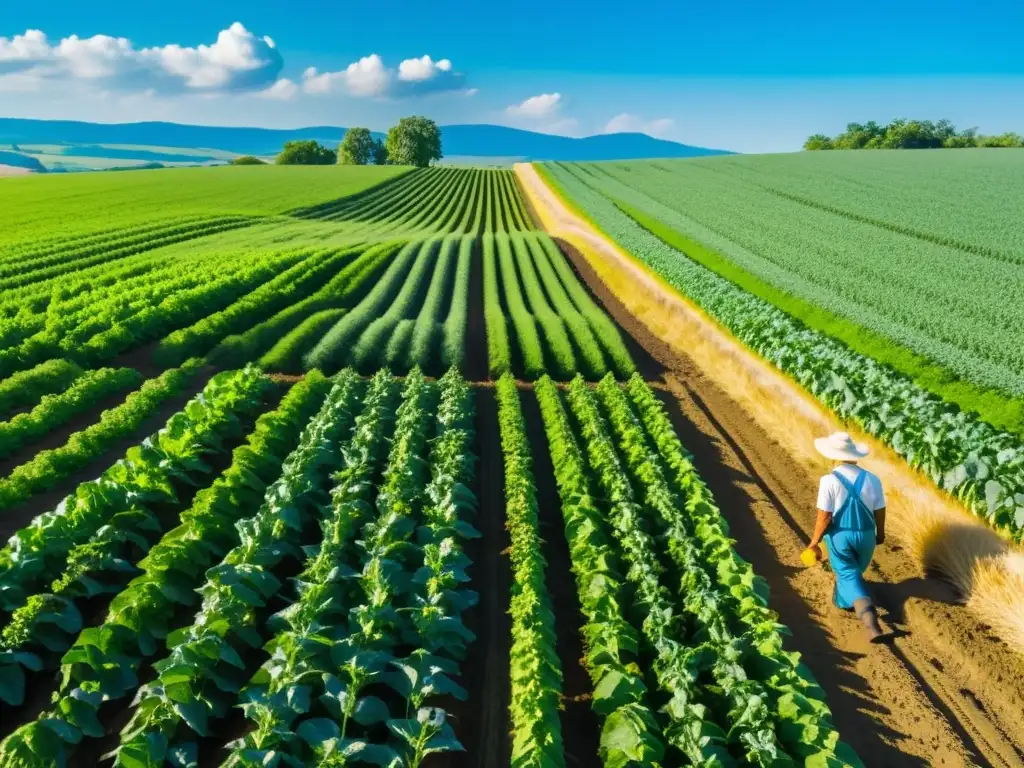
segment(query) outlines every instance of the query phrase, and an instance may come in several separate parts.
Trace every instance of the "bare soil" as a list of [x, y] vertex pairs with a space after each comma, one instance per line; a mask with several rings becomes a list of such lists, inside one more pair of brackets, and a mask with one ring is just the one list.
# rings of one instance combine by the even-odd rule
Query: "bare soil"
[[800, 653], [826, 691], [838, 731], [869, 766], [1024, 766], [1024, 732], [1020, 727], [1024, 686], [1024, 661], [967, 611], [952, 586], [940, 580], [920, 578], [914, 564], [891, 542], [878, 548], [869, 575], [884, 622], [898, 634], [891, 646], [872, 646], [867, 642], [859, 622], [831, 606], [832, 579], [826, 568], [801, 568], [798, 557], [813, 528], [818, 479], [797, 462], [689, 359], [657, 338], [630, 313], [595, 273], [585, 258], [566, 241], [558, 241], [579, 275], [624, 331], [655, 359], [662, 370], [658, 386], [679, 434], [729, 522], [738, 550], [772, 586], [771, 605], [794, 634], [788, 646]]
[[463, 764], [468, 768], [498, 768], [508, 765], [511, 748], [509, 709], [510, 695], [509, 658], [511, 627], [508, 606], [511, 572], [507, 551], [510, 542], [505, 526], [504, 465], [500, 439], [497, 427], [497, 403], [493, 388], [477, 388], [476, 393], [476, 430], [478, 514], [475, 525], [482, 535], [467, 546], [467, 554], [473, 562], [469, 572], [472, 586], [480, 595], [479, 603], [467, 616], [467, 627], [477, 635], [463, 667], [463, 682], [469, 694], [465, 705], [452, 709], [453, 727], [466, 749]]

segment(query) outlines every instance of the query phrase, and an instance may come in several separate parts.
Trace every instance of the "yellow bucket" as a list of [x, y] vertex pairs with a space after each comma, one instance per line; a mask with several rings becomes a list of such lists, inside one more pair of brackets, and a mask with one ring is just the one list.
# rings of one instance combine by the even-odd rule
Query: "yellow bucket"
[[817, 550], [808, 548], [803, 551], [800, 556], [800, 559], [804, 566], [810, 567], [821, 561], [822, 557], [819, 553], [821, 552], [820, 546]]

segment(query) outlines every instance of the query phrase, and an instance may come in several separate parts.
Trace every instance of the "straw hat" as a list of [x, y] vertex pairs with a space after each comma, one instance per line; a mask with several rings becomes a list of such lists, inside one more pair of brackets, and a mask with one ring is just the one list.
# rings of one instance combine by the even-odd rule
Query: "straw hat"
[[866, 444], [854, 442], [847, 432], [837, 432], [827, 437], [815, 439], [815, 446], [819, 453], [829, 459], [843, 461], [857, 461], [867, 456], [870, 451]]

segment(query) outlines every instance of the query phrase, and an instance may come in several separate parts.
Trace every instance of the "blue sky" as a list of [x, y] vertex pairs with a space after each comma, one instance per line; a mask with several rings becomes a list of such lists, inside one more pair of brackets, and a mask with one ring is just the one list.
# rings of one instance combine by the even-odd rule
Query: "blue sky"
[[357, 16], [352, 3], [279, 1], [179, 0], [172, 4], [48, 2], [8, 2], [0, 16], [0, 115], [114, 121], [161, 119], [185, 122], [286, 127], [315, 124], [364, 125], [380, 130], [405, 113], [427, 114], [442, 123], [492, 122], [576, 136], [616, 130], [640, 130], [682, 142], [753, 152], [797, 150], [808, 133], [840, 131], [847, 121], [912, 116], [949, 120], [987, 132], [1024, 131], [1024, 63], [1019, 40], [1024, 24], [1024, 2], [936, 0], [926, 6], [893, 4], [881, 10], [817, 2], [691, 4], [678, 2], [609, 3], [524, 0], [513, 5], [458, 0], [440, 4], [392, 2], [386, 15]]

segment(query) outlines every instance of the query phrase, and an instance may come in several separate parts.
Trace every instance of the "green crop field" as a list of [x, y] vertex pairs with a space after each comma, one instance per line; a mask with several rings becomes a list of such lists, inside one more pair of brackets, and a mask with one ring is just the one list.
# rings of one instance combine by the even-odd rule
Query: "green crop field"
[[1014, 396], [1024, 395], [1024, 230], [1018, 211], [1024, 208], [1024, 152], [977, 152], [869, 153], [867, 157], [823, 153], [781, 157], [721, 158], [690, 161], [656, 161], [560, 166], [556, 172], [569, 173], [602, 193], [719, 254], [734, 265], [788, 295], [815, 304], [944, 367], [958, 378]]
[[[816, 396], [835, 413], [883, 441], [980, 516], [1017, 541], [1024, 537], [1024, 402], [1022, 229], [1011, 205], [996, 202], [1023, 198], [1024, 152], [950, 152], [830, 154], [588, 164], [549, 164], [542, 170], [553, 185], [603, 231], [727, 328], [732, 334]], [[915, 193], [928, 204], [913, 206]]]
[[[0, 552], [0, 768], [110, 764], [122, 768], [199, 765], [568, 766], [859, 766], [870, 734], [857, 726], [861, 706], [814, 656], [802, 664], [771, 604], [769, 586], [735, 550], [729, 526], [749, 515], [711, 438], [690, 456], [679, 435], [707, 440], [679, 407], [681, 378], [649, 340], [623, 331], [624, 314], [573, 247], [538, 229], [516, 173], [500, 169], [263, 166], [7, 179], [0, 183], [0, 530], [9, 539]], [[885, 442], [1009, 540], [1024, 538], [1024, 411], [1017, 393], [1022, 237], [1013, 211], [1017, 154], [972, 153], [874, 153], [611, 163], [545, 164], [540, 172], [566, 201], [745, 344], [840, 416]], [[722, 510], [696, 468], [704, 461], [731, 501]], [[999, 180], [1001, 198], [974, 177]]]
[[[270, 166], [40, 179], [0, 187], [6, 223], [0, 259], [0, 530], [10, 537], [0, 556], [0, 767], [95, 764], [105, 757], [123, 768], [188, 764], [269, 765], [351, 764], [425, 766], [435, 752], [492, 762], [561, 767], [582, 748], [606, 765], [654, 766], [686, 755], [727, 764], [744, 754], [790, 754], [860, 766], [835, 729], [822, 691], [784, 644], [764, 586], [732, 549], [726, 525], [620, 331], [557, 242], [535, 228], [512, 171], [475, 169], [274, 168]], [[713, 641], [679, 634], [662, 618], [674, 613], [719, 627]], [[563, 690], [589, 723], [587, 735], [559, 722]], [[710, 697], [693, 683], [695, 652], [705, 674], [729, 693]], [[686, 590], [660, 570], [668, 562], [686, 576]], [[759, 638], [734, 657], [745, 625]], [[541, 487], [551, 489], [558, 506], [537, 507]], [[573, 664], [587, 681], [588, 695], [577, 695]], [[655, 677], [637, 671], [648, 657], [657, 658]], [[511, 567], [503, 581], [492, 570], [507, 555]], [[768, 698], [801, 702], [788, 709], [767, 706]], [[636, 593], [641, 608], [625, 612], [626, 595]], [[665, 712], [664, 696], [691, 703]]]
[[[513, 173], [506, 170], [257, 167], [27, 179], [0, 185], [0, 463], [0, 530], [10, 537], [0, 558], [0, 768], [112, 762], [115, 766], [354, 764], [426, 767], [436, 754], [496, 764], [563, 766], [582, 750], [605, 765], [653, 766], [689, 758], [720, 763], [788, 754], [851, 767], [861, 763], [839, 738], [821, 689], [784, 643], [764, 585], [733, 551], [726, 524], [615, 322], [581, 280], [567, 251], [535, 227]], [[560, 722], [562, 695], [588, 724], [586, 733]], [[715, 626], [714, 638], [679, 631], [684, 624]], [[713, 695], [693, 682], [699, 673], [724, 691]], [[639, 671], [652, 658], [656, 675]]]

